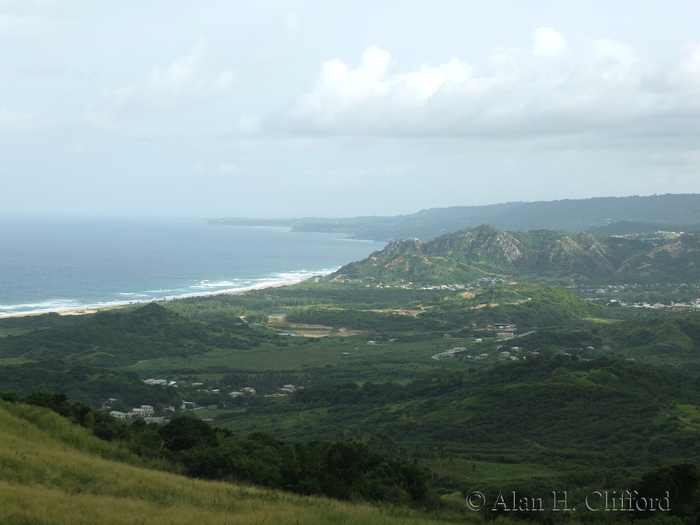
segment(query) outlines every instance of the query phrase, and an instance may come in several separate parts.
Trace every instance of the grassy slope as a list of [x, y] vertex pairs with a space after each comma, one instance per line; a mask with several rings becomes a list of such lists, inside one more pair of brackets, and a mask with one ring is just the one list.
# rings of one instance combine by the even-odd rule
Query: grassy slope
[[320, 498], [303, 498], [274, 491], [189, 479], [175, 474], [145, 468], [140, 459], [105, 442], [100, 441], [56, 414], [40, 408], [0, 402], [0, 523], [7, 524], [147, 523], [152, 524], [222, 523], [235, 524], [262, 523], [313, 523], [425, 524], [437, 522], [403, 510], [381, 510], [367, 505], [353, 505]]

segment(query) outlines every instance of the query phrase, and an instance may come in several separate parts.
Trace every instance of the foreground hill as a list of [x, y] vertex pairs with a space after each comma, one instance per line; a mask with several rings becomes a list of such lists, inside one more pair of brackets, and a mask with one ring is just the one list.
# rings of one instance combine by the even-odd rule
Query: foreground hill
[[407, 282], [433, 284], [445, 284], [471, 282], [486, 276], [507, 275], [540, 280], [611, 282], [676, 282], [698, 280], [700, 276], [700, 234], [684, 234], [670, 238], [643, 239], [616, 237], [595, 237], [585, 233], [572, 234], [549, 230], [506, 232], [491, 226], [480, 227], [447, 234], [427, 242], [414, 239], [390, 242], [383, 250], [373, 253], [364, 260], [346, 265], [330, 276], [330, 279], [357, 279], [374, 280], [384, 283]]
[[0, 358], [21, 358], [27, 360], [62, 359], [68, 362], [96, 366], [114, 366], [134, 364], [140, 360], [171, 356], [184, 356], [200, 354], [212, 347], [221, 348], [250, 348], [275, 335], [263, 330], [255, 330], [238, 318], [230, 317], [226, 323], [208, 323], [187, 319], [156, 304], [152, 303], [130, 311], [101, 312], [68, 325], [36, 330], [17, 336], [9, 335], [0, 340]]
[[233, 524], [294, 523], [323, 524], [327, 523], [408, 524], [415, 525], [437, 523], [406, 510], [383, 511], [367, 505], [342, 503], [324, 498], [294, 496], [280, 492], [224, 483], [200, 481], [146, 467], [164, 467], [156, 463], [148, 463], [110, 443], [100, 441], [84, 429], [73, 425], [67, 420], [46, 409], [0, 401], [0, 479], [0, 522], [4, 524], [131, 524], [135, 523], [164, 524], [225, 523]]
[[[652, 231], [672, 228], [676, 231], [688, 231], [686, 226], [700, 223], [700, 195], [690, 194], [594, 198], [588, 199], [530, 202], [513, 202], [481, 206], [462, 206], [426, 209], [413, 214], [390, 217], [359, 217], [339, 219], [310, 218], [266, 221], [239, 219], [211, 219], [210, 224], [255, 225], [263, 224], [288, 226], [297, 231], [326, 232], [342, 233], [354, 238], [381, 240], [408, 238], [419, 238], [425, 241], [447, 233], [484, 224], [492, 224], [499, 228], [507, 230], [519, 230], [556, 229], [574, 233], [623, 221], [645, 223], [641, 231]], [[673, 225], [686, 225], [681, 229]]]

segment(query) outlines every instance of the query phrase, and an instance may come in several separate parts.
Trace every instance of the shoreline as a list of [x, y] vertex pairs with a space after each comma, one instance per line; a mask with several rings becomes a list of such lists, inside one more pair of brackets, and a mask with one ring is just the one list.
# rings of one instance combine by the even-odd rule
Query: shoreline
[[249, 291], [283, 287], [295, 285], [308, 280], [329, 275], [338, 269], [335, 269], [328, 273], [323, 273], [313, 274], [297, 280], [293, 280], [282, 282], [259, 283], [254, 285], [232, 289], [221, 290], [210, 292], [195, 292], [172, 296], [170, 297], [166, 296], [162, 299], [155, 299], [139, 301], [120, 301], [108, 304], [94, 305], [87, 305], [76, 307], [43, 310], [37, 311], [26, 311], [8, 314], [0, 314], [0, 320], [5, 319], [21, 317], [35, 316], [53, 313], [63, 316], [87, 315], [97, 313], [104, 310], [119, 309], [131, 306], [144, 305], [154, 303], [169, 302], [182, 299], [211, 297], [219, 295], [238, 295]]

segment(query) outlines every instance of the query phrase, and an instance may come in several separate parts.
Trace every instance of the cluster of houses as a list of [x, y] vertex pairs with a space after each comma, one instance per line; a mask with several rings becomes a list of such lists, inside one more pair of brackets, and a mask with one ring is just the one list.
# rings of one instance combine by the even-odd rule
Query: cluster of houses
[[[637, 294], [652, 291], [659, 293], [670, 294], [677, 293], [687, 295], [686, 283], [669, 283], [647, 284], [629, 283], [631, 284], [605, 285], [597, 288], [582, 284], [565, 286], [568, 289], [577, 289], [581, 293], [595, 294], [599, 296], [630, 291]], [[654, 309], [668, 309], [686, 311], [690, 311], [700, 309], [700, 298], [685, 302], [671, 301], [670, 304], [643, 302], [624, 302], [617, 299], [609, 299], [598, 297], [586, 297], [586, 301], [599, 302], [603, 302], [608, 306], [623, 306], [635, 308]]]
[[432, 355], [432, 359], [438, 360], [441, 358], [453, 358], [456, 354], [467, 351], [465, 347], [457, 347]]
[[509, 351], [506, 350], [499, 352], [499, 359], [509, 359], [515, 361], [519, 360], [518, 356], [512, 354], [519, 354], [522, 350], [522, 348], [517, 346], [512, 346]]
[[[238, 391], [234, 391], [229, 393], [228, 395], [233, 398], [246, 395], [246, 394], [251, 395], [256, 395], [257, 393], [256, 389], [252, 387], [244, 387]], [[212, 392], [215, 393], [219, 393], [217, 392]]]
[[298, 389], [303, 389], [303, 386], [296, 387], [295, 385], [291, 384], [286, 384], [282, 386], [280, 393], [277, 393], [265, 395], [265, 397], [284, 397], [294, 392]]
[[144, 383], [151, 386], [166, 386], [177, 387], [176, 382], [177, 381], [171, 381], [164, 379], [154, 379], [151, 378], [143, 380]]
[[141, 407], [131, 409], [128, 413], [114, 410], [110, 412], [110, 415], [115, 418], [121, 420], [126, 420], [141, 419], [148, 423], [163, 423], [165, 419], [164, 417], [154, 417], [154, 408], [150, 405], [141, 405]]
[[466, 355], [465, 358], [468, 359], [473, 359], [480, 360], [488, 358], [490, 355], [487, 353], [482, 353], [475, 356], [473, 355]]
[[420, 288], [422, 290], [446, 290], [457, 291], [459, 290], [470, 291], [481, 288], [485, 285], [502, 284], [508, 282], [508, 279], [495, 277], [482, 277], [476, 282], [468, 284], [431, 285], [427, 285]]

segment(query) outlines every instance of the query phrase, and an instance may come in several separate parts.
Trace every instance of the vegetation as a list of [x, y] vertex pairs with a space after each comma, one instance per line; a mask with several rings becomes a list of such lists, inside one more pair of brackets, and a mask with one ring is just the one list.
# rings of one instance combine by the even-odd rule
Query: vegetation
[[[463, 497], [475, 489], [493, 498], [505, 490], [537, 498], [561, 486], [579, 500], [594, 489], [640, 487], [651, 495], [657, 486], [668, 487], [678, 504], [673, 514], [653, 517], [652, 521], [690, 524], [696, 515], [700, 424], [700, 316], [671, 310], [628, 308], [611, 294], [663, 294], [691, 301], [698, 288], [679, 279], [694, 276], [695, 236], [604, 238], [548, 230], [510, 233], [484, 227], [439, 237], [427, 244], [415, 240], [393, 243], [363, 262], [346, 266], [334, 275], [293, 286], [141, 306], [82, 316], [36, 316], [0, 322], [0, 414], [25, 433], [40, 435], [51, 455], [47, 427], [73, 456], [60, 455], [43, 467], [18, 450], [19, 439], [8, 430], [0, 436], [14, 452], [1, 453], [0, 483], [14, 499], [7, 512], [0, 503], [0, 523], [52, 522], [45, 506], [21, 504], [31, 484], [51, 502], [62, 497], [82, 505], [119, 501], [149, 517], [177, 501], [183, 516], [163, 514], [170, 522], [201, 521], [199, 515], [226, 522], [235, 513], [241, 523], [265, 521], [259, 501], [274, 502], [296, 520], [392, 523], [396, 520], [419, 523], [431, 518], [489, 520], [497, 514], [551, 523], [573, 518], [582, 523], [627, 519], [596, 515], [518, 514], [508, 511], [468, 513]], [[165, 419], [161, 425], [118, 421], [106, 412], [149, 404]], [[115, 489], [105, 487], [118, 467], [101, 465], [106, 477], [75, 467], [59, 467], [61, 460], [94, 467], [93, 461], [119, 461], [120, 476], [131, 476], [146, 493], [121, 480]], [[204, 490], [242, 502], [238, 506], [208, 499], [206, 510], [192, 499]], [[177, 474], [225, 483], [183, 485]], [[596, 284], [631, 277], [642, 280], [625, 287]], [[106, 522], [126, 522], [131, 510], [117, 516], [104, 514]], [[66, 516], [89, 523], [91, 517], [66, 510]], [[356, 503], [348, 508], [320, 496]], [[569, 290], [552, 285], [556, 282], [569, 281]], [[536, 284], [513, 276], [535, 276]], [[46, 409], [64, 416], [60, 424]], [[240, 482], [263, 488], [241, 489]]]
[[628, 362], [603, 359], [586, 362], [564, 356], [543, 357], [479, 368], [472, 373], [457, 373], [438, 379], [417, 381], [405, 385], [343, 382], [309, 387], [294, 395], [288, 405], [250, 406], [246, 412], [221, 420], [222, 425], [240, 433], [252, 428], [263, 429], [284, 439], [309, 438], [339, 439], [348, 433], [369, 438], [382, 432], [410, 451], [416, 445], [444, 446], [470, 460], [494, 459], [508, 463], [539, 463], [552, 471], [595, 477], [614, 467], [633, 473], [638, 465], [681, 460], [700, 461], [700, 449], [697, 444], [698, 420], [693, 411], [700, 408], [700, 380], [681, 374], [640, 367]]
[[69, 362], [95, 366], [112, 366], [132, 364], [144, 359], [151, 359], [166, 356], [185, 356], [204, 353], [209, 347], [226, 348], [250, 348], [275, 335], [268, 332], [255, 330], [241, 320], [229, 319], [226, 328], [220, 324], [208, 324], [183, 318], [154, 303], [131, 311], [101, 312], [79, 323], [33, 331], [19, 336], [8, 335], [0, 341], [0, 358], [14, 358], [21, 357], [28, 360], [63, 359]]
[[66, 394], [71, 401], [84, 403], [99, 408], [104, 401], [110, 398], [116, 398], [120, 401], [112, 408], [125, 410], [142, 404], [159, 405], [178, 405], [179, 397], [177, 390], [171, 387], [150, 386], [145, 384], [136, 372], [125, 370], [112, 370], [81, 365], [70, 365], [63, 361], [51, 359], [39, 362], [31, 362], [18, 365], [0, 366], [0, 384], [3, 390], [13, 391], [25, 396], [37, 391], [46, 391]]
[[629, 321], [620, 323], [580, 326], [563, 330], [537, 332], [521, 339], [518, 343], [525, 349], [557, 351], [562, 349], [573, 351], [584, 357], [608, 356], [631, 359], [642, 364], [659, 366], [696, 374], [700, 371], [700, 363], [697, 358], [700, 347], [700, 315], [694, 313], [679, 317]]
[[128, 524], [145, 522], [154, 524], [229, 523], [247, 524], [300, 522], [314, 524], [336, 523], [401, 524], [425, 525], [439, 521], [406, 509], [379, 509], [366, 504], [346, 503], [310, 496], [301, 497], [272, 490], [227, 483], [189, 479], [168, 471], [167, 463], [144, 460], [114, 443], [102, 441], [91, 435], [89, 430], [73, 425], [66, 419], [44, 408], [0, 401], [0, 470], [0, 522], [10, 524], [66, 524], [87, 523]]
[[331, 275], [330, 279], [368, 280], [385, 283], [399, 283], [447, 284], [471, 282], [481, 277], [505, 275], [537, 280], [549, 280], [561, 283], [581, 282], [640, 283], [698, 281], [700, 234], [689, 233], [667, 237], [648, 238], [608, 237], [596, 237], [583, 233], [574, 235], [559, 231], [546, 230], [506, 232], [487, 225], [447, 234], [424, 243], [416, 239], [392, 241], [382, 250], [371, 254], [367, 259], [347, 265]]

